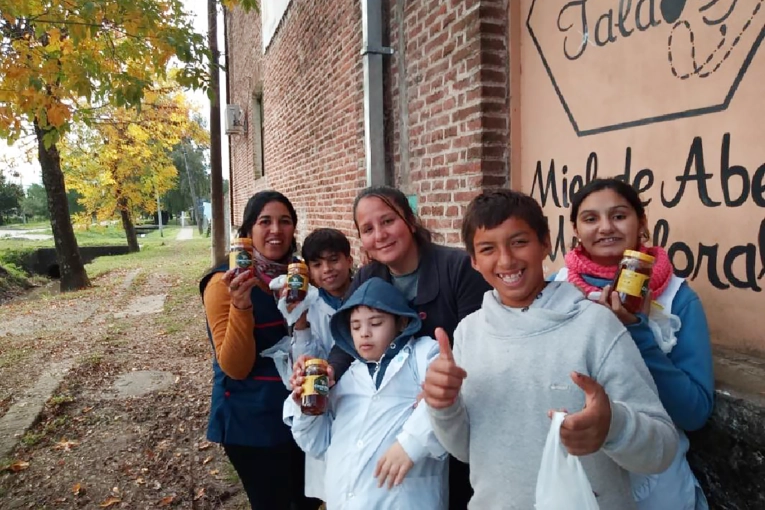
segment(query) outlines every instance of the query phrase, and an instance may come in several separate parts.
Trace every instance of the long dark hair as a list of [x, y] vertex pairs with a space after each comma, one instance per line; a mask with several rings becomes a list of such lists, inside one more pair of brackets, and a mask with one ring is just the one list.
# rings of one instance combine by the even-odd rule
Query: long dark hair
[[571, 223], [575, 225], [582, 202], [593, 193], [609, 189], [623, 197], [632, 207], [641, 221], [646, 219], [645, 209], [637, 191], [631, 185], [616, 178], [596, 178], [588, 183], [583, 187], [573, 196], [571, 205], [570, 218]]
[[388, 186], [372, 186], [361, 191], [357, 196], [353, 205], [353, 217], [357, 232], [360, 235], [359, 227], [356, 213], [358, 204], [362, 199], [370, 197], [375, 197], [381, 200], [401, 218], [403, 219], [413, 232], [413, 236], [418, 247], [422, 248], [432, 243], [432, 233], [427, 228], [423, 226], [420, 220], [413, 211], [407, 198], [399, 189]]
[[[295, 209], [291, 202], [286, 196], [279, 192], [272, 190], [266, 190], [257, 193], [250, 198], [245, 208], [242, 223], [238, 230], [239, 237], [249, 237], [252, 229], [264, 207], [269, 203], [274, 202], [280, 202], [287, 208], [295, 227], [297, 227], [298, 217]], [[297, 244], [295, 236], [293, 234], [289, 256], [297, 250]]]

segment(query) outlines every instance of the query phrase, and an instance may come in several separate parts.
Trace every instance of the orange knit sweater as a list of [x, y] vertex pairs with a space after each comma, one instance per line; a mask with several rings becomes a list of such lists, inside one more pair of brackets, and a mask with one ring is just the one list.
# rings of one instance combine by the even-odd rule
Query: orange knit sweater
[[224, 373], [233, 379], [245, 379], [252, 369], [256, 359], [256, 345], [253, 337], [254, 325], [254, 319], [252, 309], [238, 309], [231, 304], [228, 286], [222, 282], [222, 278], [225, 273], [216, 273], [211, 278], [204, 292], [204, 304], [208, 322], [211, 331], [218, 363]]

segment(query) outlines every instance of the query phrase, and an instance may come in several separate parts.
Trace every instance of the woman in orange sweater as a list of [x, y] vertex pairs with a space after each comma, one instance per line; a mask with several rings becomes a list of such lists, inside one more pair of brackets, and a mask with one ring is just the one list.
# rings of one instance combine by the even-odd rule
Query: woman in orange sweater
[[292, 438], [291, 431], [282, 421], [283, 402], [290, 395], [279, 375], [272, 359], [260, 356], [262, 351], [271, 347], [287, 334], [287, 327], [267, 284], [275, 277], [285, 274], [295, 248], [294, 234], [298, 216], [291, 202], [283, 195], [275, 191], [262, 191], [253, 196], [246, 206], [239, 236], [251, 238], [253, 249], [253, 274], [248, 272], [237, 276], [225, 265], [214, 269], [199, 282], [205, 308], [209, 336], [214, 349], [213, 365], [214, 377], [211, 408], [207, 436], [210, 441], [221, 443], [243, 484], [253, 509], [277, 510], [294, 508], [315, 510], [320, 502], [304, 497], [304, 457]]

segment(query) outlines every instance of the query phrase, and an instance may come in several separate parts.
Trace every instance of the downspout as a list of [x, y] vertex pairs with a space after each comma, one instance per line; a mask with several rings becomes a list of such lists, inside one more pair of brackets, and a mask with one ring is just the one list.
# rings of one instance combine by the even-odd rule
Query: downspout
[[364, 119], [365, 141], [365, 165], [367, 186], [385, 185], [389, 184], [385, 169], [385, 143], [384, 120], [383, 91], [383, 55], [393, 55], [393, 50], [382, 46], [382, 0], [362, 0], [362, 21], [363, 37], [361, 54], [363, 58], [364, 86]]
[[[396, 0], [396, 15], [398, 31], [398, 56], [397, 76], [399, 117], [398, 123], [399, 131], [398, 139], [399, 149], [399, 188], [410, 197], [417, 197], [410, 178], [409, 157], [409, 120], [406, 48], [407, 41], [405, 23], [405, 0]], [[417, 210], [413, 203], [413, 210]]]

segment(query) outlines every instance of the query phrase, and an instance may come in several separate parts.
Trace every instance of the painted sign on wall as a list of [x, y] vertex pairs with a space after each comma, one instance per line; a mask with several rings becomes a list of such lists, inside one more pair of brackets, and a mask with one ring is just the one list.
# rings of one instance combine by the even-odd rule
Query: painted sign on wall
[[637, 187], [647, 208], [652, 242], [667, 249], [678, 274], [688, 279], [703, 299], [716, 343], [765, 351], [765, 277], [765, 125], [759, 120], [765, 117], [761, 83], [765, 82], [765, 50], [759, 49], [765, 33], [765, 0], [523, 0], [521, 7], [524, 18], [521, 49], [521, 170], [512, 176], [543, 205], [551, 220], [554, 250], [550, 269], [559, 267], [574, 235], [568, 218], [571, 196], [592, 178], [617, 176]]

